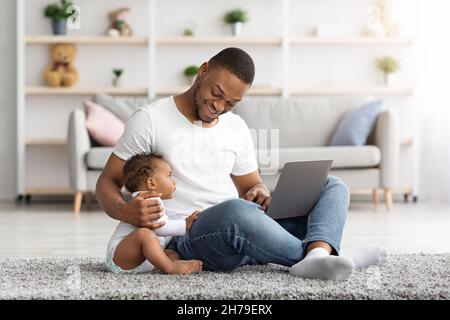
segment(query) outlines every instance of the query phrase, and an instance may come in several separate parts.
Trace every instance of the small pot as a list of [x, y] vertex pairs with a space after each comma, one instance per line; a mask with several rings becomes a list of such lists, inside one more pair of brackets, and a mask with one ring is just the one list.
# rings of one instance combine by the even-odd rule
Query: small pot
[[236, 22], [231, 25], [232, 27], [232, 35], [235, 36], [239, 36], [241, 34], [242, 28], [242, 22]]
[[197, 76], [196, 75], [194, 76], [186, 76], [187, 81], [189, 85], [193, 85], [195, 81]]
[[394, 73], [386, 73], [385, 72], [384, 77], [385, 86], [390, 87], [394, 86], [396, 81], [396, 77]]
[[65, 35], [66, 33], [67, 20], [65, 19], [59, 20], [52, 20], [52, 26], [53, 34], [56, 35]]
[[117, 77], [113, 78], [113, 86], [116, 87], [122, 87], [123, 85], [123, 81], [122, 77]]

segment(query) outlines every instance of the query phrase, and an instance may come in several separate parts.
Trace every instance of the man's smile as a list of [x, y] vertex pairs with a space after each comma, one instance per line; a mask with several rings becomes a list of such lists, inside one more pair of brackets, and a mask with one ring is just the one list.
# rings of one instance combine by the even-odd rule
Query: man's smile
[[219, 115], [220, 115], [220, 112], [218, 112], [211, 106], [207, 103], [205, 103], [205, 104], [207, 111], [212, 118], [214, 118]]

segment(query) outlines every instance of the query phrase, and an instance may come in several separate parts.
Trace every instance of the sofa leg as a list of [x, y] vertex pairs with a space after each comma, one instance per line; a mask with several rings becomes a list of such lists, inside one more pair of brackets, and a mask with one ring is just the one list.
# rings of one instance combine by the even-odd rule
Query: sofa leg
[[75, 193], [74, 198], [74, 212], [75, 214], [79, 214], [80, 212], [81, 206], [83, 195], [83, 193], [79, 191]]
[[377, 189], [373, 189], [372, 195], [373, 203], [374, 206], [377, 207], [379, 203], [380, 199], [379, 190]]
[[85, 200], [87, 207], [88, 210], [90, 211], [92, 209], [93, 197], [93, 193], [91, 192], [87, 192], [85, 195]]
[[384, 194], [387, 207], [388, 211], [392, 210], [393, 204], [392, 195], [392, 191], [389, 189], [384, 189]]

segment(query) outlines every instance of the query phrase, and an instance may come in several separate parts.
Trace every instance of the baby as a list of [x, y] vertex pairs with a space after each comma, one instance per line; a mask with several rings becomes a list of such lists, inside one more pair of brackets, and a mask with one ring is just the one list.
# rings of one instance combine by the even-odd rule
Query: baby
[[[166, 221], [163, 226], [152, 231], [146, 228], [138, 228], [128, 223], [120, 222], [108, 244], [107, 253], [107, 265], [110, 271], [118, 273], [127, 273], [131, 272], [138, 273], [151, 271], [155, 268], [166, 274], [188, 274], [202, 270], [202, 262], [198, 260], [181, 260], [177, 252], [169, 249], [164, 250], [165, 245], [170, 241], [167, 237], [185, 234], [186, 230], [189, 230], [199, 214], [198, 210], [185, 219], [175, 220], [164, 214], [157, 222]], [[176, 187], [169, 164], [156, 154], [145, 153], [133, 156], [126, 162], [123, 168], [124, 184], [126, 189], [135, 197], [143, 193], [162, 194], [162, 199], [172, 199]], [[160, 201], [163, 206], [160, 198], [155, 198]]]

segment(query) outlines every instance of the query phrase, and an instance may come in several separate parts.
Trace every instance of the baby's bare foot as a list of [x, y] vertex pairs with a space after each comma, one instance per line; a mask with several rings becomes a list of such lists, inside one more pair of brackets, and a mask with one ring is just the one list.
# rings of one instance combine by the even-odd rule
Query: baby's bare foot
[[198, 272], [202, 270], [202, 265], [203, 265], [202, 261], [196, 260], [176, 260], [178, 261], [173, 261], [171, 270], [170, 270], [166, 273], [171, 274], [184, 274], [182, 275], [190, 274], [194, 272]]

